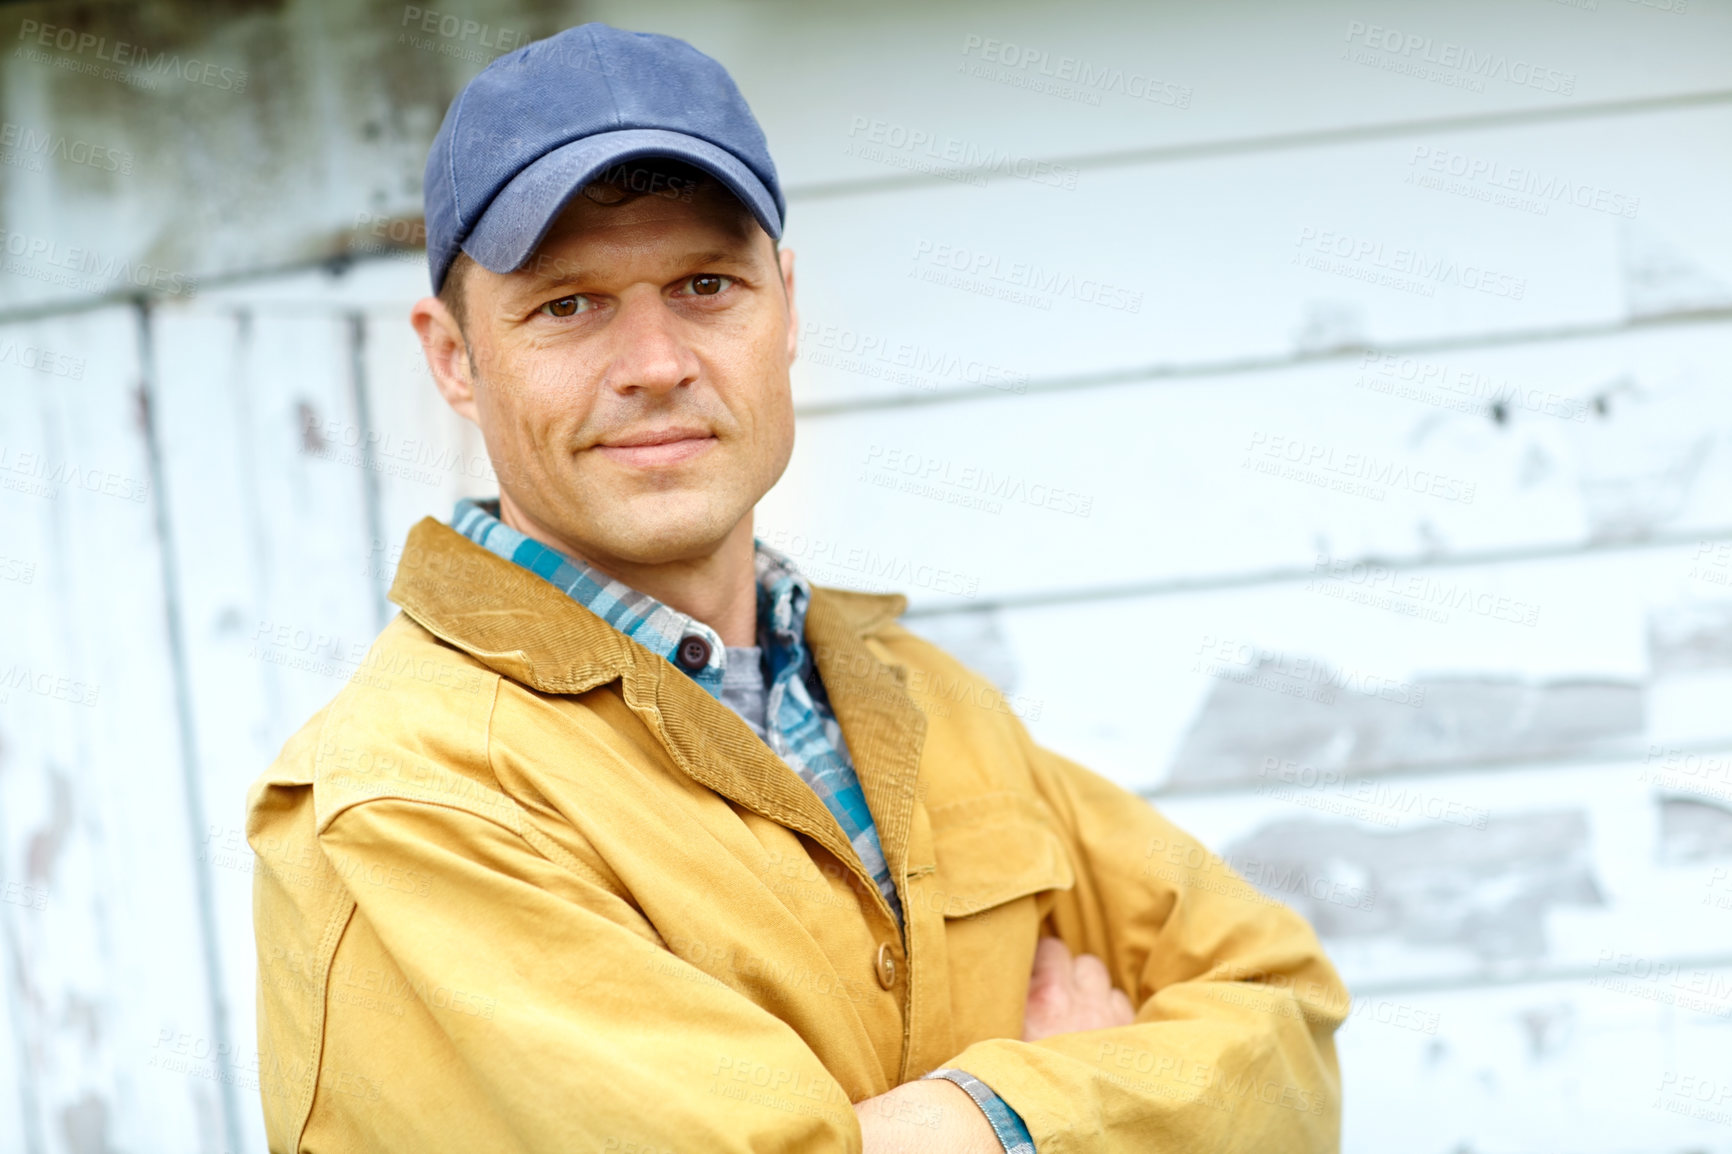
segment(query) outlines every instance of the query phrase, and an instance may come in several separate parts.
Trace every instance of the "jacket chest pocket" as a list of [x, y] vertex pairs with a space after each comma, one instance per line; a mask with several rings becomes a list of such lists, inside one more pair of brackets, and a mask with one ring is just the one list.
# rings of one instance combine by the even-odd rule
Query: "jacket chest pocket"
[[984, 1037], [1020, 1037], [1030, 972], [1041, 923], [1054, 891], [1069, 890], [1076, 880], [1066, 848], [1039, 806], [1022, 795], [994, 792], [930, 810], [935, 866], [926, 895], [928, 912], [941, 914], [949, 991], [950, 1038], [957, 1052]]
[[1037, 803], [1023, 795], [999, 791], [944, 805], [929, 811], [936, 868], [930, 907], [948, 919], [972, 918], [987, 911], [1045, 891], [1070, 889], [1074, 884], [1074, 872], [1064, 846]]

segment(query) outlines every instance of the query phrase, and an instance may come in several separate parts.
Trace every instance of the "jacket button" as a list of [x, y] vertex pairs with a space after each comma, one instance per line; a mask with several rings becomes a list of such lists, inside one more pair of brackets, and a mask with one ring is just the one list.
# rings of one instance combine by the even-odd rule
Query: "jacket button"
[[697, 635], [686, 635], [680, 642], [676, 651], [677, 660], [681, 667], [691, 672], [699, 671], [708, 664], [711, 654], [711, 646], [707, 640]]
[[879, 948], [876, 958], [876, 972], [879, 983], [886, 990], [891, 989], [894, 985], [896, 977], [896, 961], [888, 943], [882, 943]]

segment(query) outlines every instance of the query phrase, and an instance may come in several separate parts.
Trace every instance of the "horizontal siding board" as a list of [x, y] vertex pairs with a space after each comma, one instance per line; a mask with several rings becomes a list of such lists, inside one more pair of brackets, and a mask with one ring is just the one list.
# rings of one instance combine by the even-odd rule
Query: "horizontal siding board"
[[1415, 772], [1430, 767], [1640, 755], [1655, 745], [1682, 749], [1732, 738], [1723, 704], [1732, 669], [1723, 663], [1680, 670], [1652, 664], [1650, 630], [1683, 611], [1717, 620], [1728, 599], [1711, 559], [1721, 544], [1713, 543], [1480, 566], [1370, 570], [1233, 588], [910, 618], [911, 627], [945, 645], [967, 665], [993, 676], [1004, 697], [978, 695], [948, 681], [923, 687], [928, 707], [1007, 709], [1026, 719], [1036, 736], [1135, 790], [1245, 789], [1268, 756], [1351, 773]]
[[1732, 348], [1732, 325], [1722, 323], [1561, 342], [1384, 359], [1373, 353], [1270, 372], [1107, 387], [988, 403], [859, 413], [804, 422], [788, 473], [760, 507], [760, 525], [778, 542], [835, 583], [900, 581], [917, 606], [961, 609], [1000, 599], [1075, 595], [1169, 581], [1227, 581], [1277, 570], [1308, 572], [1319, 558], [1451, 559], [1725, 531], [1732, 493], [1732, 461], [1723, 433], [1730, 416], [1721, 367]]
[[[1725, 1154], [1732, 1149], [1726, 1055], [1732, 1024], [1724, 1017], [1690, 1011], [1648, 995], [1664, 994], [1668, 982], [1605, 982], [1590, 979], [1435, 992], [1420, 991], [1363, 997], [1337, 1038], [1346, 1090], [1343, 1149], [1351, 1154], [1399, 1150], [1422, 1154], [1567, 1150], [1590, 1154]], [[1705, 981], [1732, 982], [1732, 968], [1702, 970]]]
[[[1408, 6], [1397, 14], [1345, 2], [1292, 6], [1261, 0], [1213, 9], [1207, 17], [1124, 2], [1056, 8], [1030, 3], [804, 9], [796, 21], [774, 8], [748, 13], [693, 4], [598, 6], [593, 18], [687, 38], [728, 65], [761, 118], [785, 180], [795, 187], [894, 175], [909, 170], [845, 148], [855, 116], [933, 135], [933, 167], [947, 167], [946, 148], [1050, 158], [1460, 116], [1564, 109], [1591, 102], [1637, 99], [1732, 86], [1732, 67], [1710, 46], [1731, 36], [1726, 12], [1694, 3], [1685, 17], [1636, 4], [1601, 3], [1593, 13], [1550, 4], [1516, 11], [1489, 3]], [[1491, 79], [1482, 91], [1406, 76], [1341, 58], [1351, 21], [1430, 38], [1435, 58], [1450, 41], [1484, 56], [1501, 55], [1576, 75], [1573, 95]], [[981, 77], [970, 66], [1011, 64]]]
[[[1017, 384], [1153, 365], [1175, 366], [1297, 354], [1340, 345], [1451, 341], [1732, 304], [1732, 232], [1699, 171], [1732, 165], [1727, 139], [1732, 108], [1713, 107], [1558, 125], [1437, 133], [1268, 153], [1088, 170], [1071, 192], [1019, 181], [979, 188], [948, 183], [793, 205], [787, 241], [800, 254], [806, 359], [802, 397], [816, 403], [944, 391], [1013, 393]], [[1503, 275], [1481, 290], [1469, 268]], [[1497, 203], [1509, 184], [1529, 190]]]

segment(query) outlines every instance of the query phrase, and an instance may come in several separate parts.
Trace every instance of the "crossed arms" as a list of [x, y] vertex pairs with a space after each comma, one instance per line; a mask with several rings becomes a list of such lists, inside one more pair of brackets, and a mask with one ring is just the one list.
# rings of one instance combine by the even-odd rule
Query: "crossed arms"
[[[393, 884], [351, 886], [355, 908], [335, 964], [392, 970], [411, 1012], [390, 1020], [332, 1003], [322, 1025], [317, 1098], [305, 1143], [332, 1150], [592, 1149], [614, 1151], [843, 1151], [1000, 1150], [980, 1111], [961, 1089], [945, 1080], [915, 1081], [851, 1101], [843, 1086], [882, 1086], [882, 1063], [854, 1014], [788, 999], [767, 975], [733, 972], [722, 982], [670, 950], [600, 859], [579, 860], [581, 835], [565, 843], [528, 810], [474, 810], [399, 797], [372, 797], [324, 818], [317, 841], [348, 876], [431, 878], [431, 895]], [[961, 987], [1014, 981], [1026, 1004], [1022, 1037], [984, 1036], [938, 1061], [979, 1078], [1023, 1117], [1041, 1154], [1198, 1150], [1298, 1154], [1337, 1148], [1340, 1092], [1332, 1035], [1348, 1010], [1345, 992], [1304, 920], [1255, 891], [1136, 796], [1030, 742], [1027, 759], [1077, 875], [1073, 888], [1055, 894], [1044, 924], [1058, 940], [1037, 946], [1032, 975], [988, 974], [989, 948]], [[325, 1091], [332, 1074], [365, 1066], [390, 1072], [372, 1102]], [[749, 1061], [788, 1093], [763, 1095], [727, 1079]], [[451, 990], [486, 994], [486, 1018], [455, 1010]], [[796, 942], [793, 964], [822, 969], [823, 957]]]

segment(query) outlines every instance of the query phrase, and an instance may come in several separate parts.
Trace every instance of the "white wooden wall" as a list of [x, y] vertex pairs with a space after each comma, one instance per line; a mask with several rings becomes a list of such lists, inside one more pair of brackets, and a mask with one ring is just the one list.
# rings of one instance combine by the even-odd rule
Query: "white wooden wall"
[[[915, 625], [994, 677], [1040, 739], [1136, 789], [1317, 925], [1359, 999], [1341, 1036], [1350, 1152], [1732, 1152], [1732, 84], [1732, 4], [1720, 0], [1002, 5], [694, 3], [471, 6], [496, 27], [542, 32], [587, 17], [684, 36], [729, 64], [763, 121], [788, 191], [802, 315], [798, 448], [787, 476], [759, 509], [759, 532], [827, 583], [908, 591]], [[212, 54], [254, 65], [257, 97], [198, 104], [189, 115], [224, 142], [289, 131], [309, 170], [247, 166], [215, 147], [179, 177], [135, 123], [60, 110], [70, 81], [35, 61], [5, 63], [7, 115], [132, 144], [139, 177], [118, 185], [60, 165], [0, 169], [6, 227], [219, 278], [145, 306], [52, 284], [28, 261], [0, 281], [0, 882], [1, 1151], [259, 1151], [249, 853], [241, 831], [243, 790], [298, 725], [336, 691], [390, 611], [382, 596], [408, 525], [493, 486], [479, 437], [441, 406], [404, 318], [425, 280], [418, 253], [365, 257], [341, 272], [265, 270], [376, 242], [353, 225], [418, 213], [418, 170], [445, 96], [476, 64], [399, 39], [405, 12], [308, 3], [286, 7], [278, 50], [261, 15], [207, 33]], [[269, 228], [211, 215], [251, 184], [261, 187]], [[1042, 81], [1028, 54], [1108, 80], [1097, 89]], [[1495, 76], [1434, 65], [1452, 46], [1494, 59]], [[483, 57], [476, 34], [435, 41]]]

